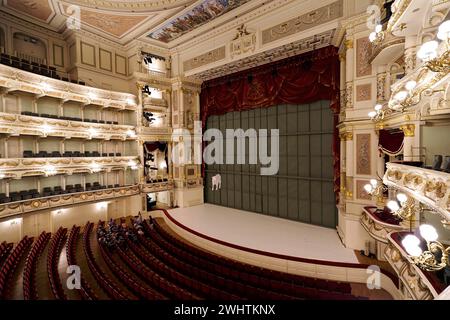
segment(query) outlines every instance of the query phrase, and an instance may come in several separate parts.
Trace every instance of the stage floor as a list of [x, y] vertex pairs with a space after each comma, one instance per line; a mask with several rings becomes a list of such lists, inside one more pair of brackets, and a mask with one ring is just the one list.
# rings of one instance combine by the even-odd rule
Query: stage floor
[[244, 247], [268, 252], [296, 257], [326, 261], [350, 263], [359, 263], [353, 250], [345, 248], [342, 244], [336, 230], [273, 217], [245, 211], [208, 204], [198, 206], [172, 209], [168, 210], [171, 216], [180, 223], [193, 230], [213, 238]]

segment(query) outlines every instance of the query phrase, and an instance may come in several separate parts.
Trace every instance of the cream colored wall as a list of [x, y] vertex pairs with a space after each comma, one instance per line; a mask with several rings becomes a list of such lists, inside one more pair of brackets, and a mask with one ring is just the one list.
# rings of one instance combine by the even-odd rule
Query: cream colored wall
[[432, 165], [434, 161], [434, 155], [450, 156], [450, 144], [449, 140], [450, 134], [450, 124], [448, 124], [443, 126], [439, 125], [433, 126], [421, 126], [421, 146], [424, 148], [422, 152], [426, 155], [425, 161], [427, 165]]
[[54, 232], [60, 227], [70, 228], [74, 225], [84, 226], [87, 221], [96, 222], [100, 220], [105, 220], [114, 219], [130, 215], [137, 215], [141, 209], [141, 199], [140, 195], [132, 196], [111, 200], [51, 210], [44, 210], [16, 217], [13, 219], [5, 219], [0, 221], [0, 242], [6, 241], [9, 242], [18, 242], [24, 235], [37, 237], [43, 231], [50, 232]]

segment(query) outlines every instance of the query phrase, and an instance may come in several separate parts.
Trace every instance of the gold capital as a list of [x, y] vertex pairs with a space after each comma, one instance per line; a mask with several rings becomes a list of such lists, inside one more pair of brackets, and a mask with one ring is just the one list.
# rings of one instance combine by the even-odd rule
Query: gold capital
[[344, 45], [347, 50], [350, 49], [354, 48], [353, 47], [353, 41], [352, 39], [348, 39], [344, 41]]
[[414, 137], [415, 133], [415, 125], [413, 124], [407, 124], [400, 127], [400, 128], [404, 133], [405, 137]]

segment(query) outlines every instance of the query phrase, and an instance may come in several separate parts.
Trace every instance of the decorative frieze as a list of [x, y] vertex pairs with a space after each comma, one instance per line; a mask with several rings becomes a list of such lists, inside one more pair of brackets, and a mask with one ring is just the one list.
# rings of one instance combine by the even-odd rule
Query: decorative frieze
[[339, 0], [331, 4], [312, 11], [308, 12], [290, 20], [286, 21], [268, 29], [262, 30], [262, 44], [265, 45], [269, 43], [286, 37], [312, 28], [330, 21], [337, 19], [343, 15], [343, 1]]
[[190, 59], [183, 62], [183, 69], [185, 72], [205, 65], [225, 59], [225, 51], [226, 49], [224, 45], [220, 47]]

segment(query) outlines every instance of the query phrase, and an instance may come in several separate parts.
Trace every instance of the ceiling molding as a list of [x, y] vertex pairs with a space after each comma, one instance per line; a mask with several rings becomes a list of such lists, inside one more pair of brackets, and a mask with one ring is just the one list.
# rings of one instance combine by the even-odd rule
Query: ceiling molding
[[108, 11], [117, 11], [121, 12], [126, 11], [142, 12], [146, 12], [161, 11], [183, 6], [189, 6], [197, 0], [150, 0], [145, 1], [141, 0], [129, 0], [125, 1], [121, 0], [65, 0], [66, 3], [73, 4], [85, 7], [107, 10]]

